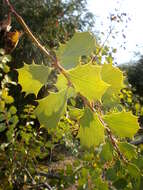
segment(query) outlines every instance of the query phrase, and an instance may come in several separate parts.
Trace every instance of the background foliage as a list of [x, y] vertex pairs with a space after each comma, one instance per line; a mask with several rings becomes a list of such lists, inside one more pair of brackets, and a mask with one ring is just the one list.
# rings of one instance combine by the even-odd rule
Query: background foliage
[[[19, 62], [21, 58], [28, 59], [24, 51], [30, 56], [30, 51], [28, 51], [31, 46], [26, 38], [28, 47], [24, 46], [23, 41], [19, 42], [19, 47], [13, 54], [13, 61], [10, 55], [6, 55], [2, 49], [0, 52], [0, 145], [0, 189], [50, 189], [57, 190], [70, 189], [109, 190], [116, 189], [131, 190], [135, 189], [142, 190], [143, 169], [142, 146], [137, 147], [133, 145], [134, 137], [138, 131], [139, 127], [136, 116], [129, 112], [132, 109], [121, 106], [120, 98], [125, 105], [126, 99], [128, 104], [133, 101], [131, 93], [125, 91], [125, 99], [122, 88], [125, 87], [123, 73], [120, 69], [114, 66], [112, 55], [108, 48], [100, 46], [95, 39], [95, 37], [88, 32], [76, 33], [72, 32], [70, 36], [61, 40], [62, 43], [69, 39], [65, 44], [59, 44], [59, 38], [57, 44], [52, 47], [58, 47], [55, 52], [57, 57], [61, 64], [65, 68], [64, 75], [58, 72], [52, 67], [41, 64], [41, 60], [37, 65], [33, 61], [29, 66], [26, 62], [21, 68]], [[48, 90], [44, 96], [39, 95], [42, 88], [46, 88], [48, 86]], [[16, 54], [20, 51], [20, 46], [24, 49], [21, 53], [22, 57], [17, 58]], [[44, 6], [47, 1], [43, 4], [39, 1], [32, 6]], [[40, 32], [41, 28], [36, 26], [35, 30]], [[40, 14], [35, 18], [43, 20]], [[26, 6], [31, 7], [32, 5], [26, 1]], [[63, 5], [58, 1], [55, 2], [60, 6]], [[19, 6], [14, 0], [13, 5]], [[50, 39], [55, 41], [55, 36]], [[119, 96], [121, 89], [123, 94]], [[37, 10], [32, 7], [32, 11]], [[57, 35], [61, 35], [60, 31]], [[48, 85], [52, 85], [50, 89]], [[76, 1], [77, 4], [81, 1]], [[49, 36], [49, 33], [44, 34]], [[50, 44], [45, 41], [44, 43]], [[116, 80], [111, 79], [116, 78]]]

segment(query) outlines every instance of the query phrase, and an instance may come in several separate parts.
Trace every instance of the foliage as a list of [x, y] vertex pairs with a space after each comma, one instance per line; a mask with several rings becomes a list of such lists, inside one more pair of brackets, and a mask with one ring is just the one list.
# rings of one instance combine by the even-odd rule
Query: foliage
[[[93, 28], [94, 22], [93, 15], [86, 8], [86, 0], [71, 0], [67, 1], [61, 0], [35, 0], [33, 1], [29, 0], [23, 1], [25, 0], [16, 1], [18, 0], [11, 0], [11, 2], [15, 8], [20, 14], [24, 19], [32, 31], [46, 47], [51, 49], [59, 47], [59, 43], [64, 43], [72, 37], [76, 30], [82, 31], [86, 28]], [[22, 62], [31, 63], [34, 59], [35, 63], [40, 63], [43, 61], [45, 65], [49, 64], [49, 59], [41, 53], [37, 47], [29, 41], [25, 34], [24, 34], [19, 45], [17, 49], [13, 54], [15, 64]], [[0, 8], [1, 13], [0, 20], [4, 19], [4, 15], [8, 13], [7, 8], [3, 0], [0, 0], [1, 7]], [[12, 31], [16, 29], [21, 30], [21, 28], [13, 17]]]
[[[73, 43], [67, 42], [64, 46], [64, 52], [59, 59], [65, 60], [64, 65], [67, 69], [61, 68], [60, 73], [57, 73], [57, 79], [55, 82], [56, 90], [50, 93], [44, 98], [38, 98], [38, 92], [48, 79], [53, 69], [42, 65], [38, 66], [34, 64], [28, 65], [25, 63], [23, 67], [15, 71], [11, 65], [10, 57], [1, 51], [0, 62], [1, 74], [0, 79], [1, 83], [0, 92], [0, 115], [0, 137], [1, 143], [0, 150], [1, 158], [0, 163], [1, 171], [1, 188], [12, 189], [56, 189], [60, 190], [71, 188], [80, 190], [85, 189], [95, 190], [112, 189], [132, 190], [134, 189], [141, 190], [142, 187], [143, 171], [142, 147], [136, 147], [130, 143], [139, 129], [139, 125], [136, 117], [131, 112], [127, 111], [121, 106], [118, 94], [123, 86], [123, 73], [111, 63], [111, 59], [104, 64], [94, 62], [92, 56], [96, 50], [97, 45], [93, 36], [89, 33], [78, 33], [72, 37], [78, 42], [82, 36], [84, 46], [87, 35], [91, 37], [88, 46], [91, 47], [95, 44], [93, 51], [89, 51], [87, 55], [86, 47], [79, 46], [76, 50]], [[21, 108], [15, 99], [16, 97], [11, 89], [20, 88], [19, 97], [19, 101], [26, 100]], [[106, 101], [108, 104], [103, 103], [106, 94], [110, 97]], [[29, 101], [29, 96], [33, 96], [33, 102]], [[12, 72], [17, 73], [14, 79]], [[59, 50], [60, 52], [63, 45], [60, 45]], [[86, 61], [81, 60], [84, 55]], [[110, 79], [116, 77], [115, 82]], [[108, 68], [108, 74], [104, 71]], [[74, 52], [70, 51], [74, 48]]]
[[121, 101], [126, 108], [127, 110], [131, 110], [133, 113], [133, 114], [138, 116], [139, 118], [140, 124], [142, 127], [143, 121], [143, 99], [142, 95], [143, 89], [142, 76], [143, 70], [142, 61], [142, 57], [136, 62], [133, 63], [135, 64], [125, 64], [120, 66], [122, 70], [126, 72], [127, 77], [128, 81], [127, 87], [123, 89], [121, 95], [120, 94], [121, 100]]

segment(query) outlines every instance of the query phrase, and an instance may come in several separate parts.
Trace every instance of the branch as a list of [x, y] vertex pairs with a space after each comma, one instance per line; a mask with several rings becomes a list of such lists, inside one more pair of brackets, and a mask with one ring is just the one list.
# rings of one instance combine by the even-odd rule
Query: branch
[[[102, 114], [101, 116], [102, 111], [101, 110], [97, 110], [99, 113], [97, 115], [100, 121], [104, 127], [110, 140], [111, 140], [111, 142], [116, 151], [118, 155], [124, 162], [125, 163], [127, 163], [127, 161], [123, 155], [120, 151], [119, 147], [118, 146], [114, 137], [113, 136], [111, 131], [108, 126], [104, 121], [102, 118]], [[86, 98], [80, 94], [80, 96], [83, 100], [85, 105], [86, 105], [90, 108], [92, 112], [96, 112], [95, 108], [94, 107], [87, 99], [88, 98]], [[97, 107], [100, 109], [102, 108]]]
[[114, 28], [115, 27], [111, 28], [110, 26], [110, 30], [105, 40], [95, 55], [95, 57], [94, 55], [91, 61], [91, 63], [92, 63], [97, 60], [98, 57], [97, 57], [106, 43], [112, 33], [112, 32]]
[[[68, 86], [73, 86], [72, 82], [71, 82], [69, 77], [66, 71], [60, 64], [56, 57], [49, 53], [51, 52], [45, 48], [37, 39], [32, 33], [31, 31], [25, 22], [22, 18], [15, 10], [9, 1], [10, 0], [5, 0], [6, 3], [10, 10], [16, 18], [17, 20], [21, 25], [27, 34], [30, 39], [34, 42], [39, 49], [47, 55], [47, 57], [50, 57], [53, 62], [53, 66], [57, 69], [59, 70], [59, 72], [63, 74], [67, 80], [68, 82]], [[114, 139], [110, 130], [107, 125], [103, 120], [100, 114], [98, 114], [98, 117], [100, 121], [103, 125], [104, 126], [111, 141], [113, 146], [114, 146], [116, 151], [121, 159], [125, 162], [126, 162], [126, 160], [123, 156], [118, 147]], [[92, 111], [93, 112], [95, 112], [94, 106], [88, 101], [86, 97], [85, 97], [80, 94], [80, 95], [84, 102], [84, 104], [88, 106]], [[112, 33], [112, 29], [110, 29], [110, 31], [105, 41], [102, 45], [97, 54], [100, 53], [101, 50], [104, 45], [108, 39], [111, 33]], [[95, 56], [92, 60], [92, 62], [95, 61], [97, 55], [95, 55]]]
[[40, 176], [42, 176], [47, 178], [50, 179], [56, 179], [60, 180], [61, 179], [59, 175], [57, 174], [51, 173], [47, 172], [49, 173], [41, 172], [39, 172], [35, 175]]
[[44, 54], [45, 52], [45, 55], [51, 59], [53, 63], [53, 66], [61, 72], [59, 73], [62, 73], [64, 75], [68, 82], [68, 86], [71, 86], [72, 85], [70, 81], [66, 71], [60, 64], [55, 55], [54, 57], [51, 53], [50, 55], [50, 51], [45, 48], [37, 39], [33, 34], [30, 29], [22, 18], [16, 11], [13, 7], [11, 3], [10, 4], [9, 0], [5, 0], [5, 2], [9, 8], [10, 12], [13, 13], [13, 14], [17, 20], [21, 25], [28, 36], [35, 44]]

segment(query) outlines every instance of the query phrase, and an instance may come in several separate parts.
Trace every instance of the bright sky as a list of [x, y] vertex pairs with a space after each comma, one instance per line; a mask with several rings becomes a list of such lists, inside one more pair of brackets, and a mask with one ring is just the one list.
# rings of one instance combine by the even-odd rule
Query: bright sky
[[[109, 23], [109, 19], [106, 18], [111, 15], [109, 14], [115, 13], [115, 8], [119, 10], [118, 12], [122, 13], [123, 12], [127, 13], [127, 17], [130, 17], [131, 20], [127, 22], [127, 28], [125, 28], [126, 23], [124, 21], [124, 25], [123, 23], [115, 24], [115, 29], [120, 32], [119, 33], [118, 35], [114, 35], [117, 37], [115, 39], [109, 38], [109, 43], [113, 46], [118, 49], [118, 51], [116, 55], [116, 59], [117, 63], [121, 63], [128, 62], [133, 59], [134, 54], [135, 50], [136, 52], [140, 51], [143, 55], [143, 0], [87, 0], [88, 5], [88, 9], [96, 16], [96, 21], [95, 28], [101, 32], [107, 33], [110, 24]], [[122, 43], [126, 42], [124, 46], [127, 49], [119, 48]], [[124, 29], [124, 33], [126, 36], [125, 40], [122, 35], [122, 29]]]

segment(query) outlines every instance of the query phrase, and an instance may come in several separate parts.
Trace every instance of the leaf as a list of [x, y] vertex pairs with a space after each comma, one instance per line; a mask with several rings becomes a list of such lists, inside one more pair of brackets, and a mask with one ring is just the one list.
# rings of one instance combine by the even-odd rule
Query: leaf
[[72, 107], [67, 107], [69, 108], [69, 112], [68, 113], [70, 118], [74, 120], [78, 120], [82, 117], [84, 112], [83, 109], [80, 109]]
[[18, 80], [23, 89], [26, 93], [35, 93], [37, 96], [38, 92], [43, 85], [46, 84], [48, 77], [50, 73], [50, 68], [47, 67], [43, 65], [36, 65], [34, 62], [30, 65], [24, 64], [24, 66], [25, 67], [18, 69]]
[[111, 64], [104, 64], [102, 67], [101, 74], [103, 81], [104, 81], [109, 84], [110, 84], [110, 86], [107, 90], [102, 99], [103, 103], [109, 106], [111, 106], [111, 103], [113, 103], [113, 106], [115, 101], [119, 102], [118, 101], [116, 97], [120, 91], [124, 86], [123, 81], [124, 77], [123, 79], [123, 73], [119, 68], [115, 67]]
[[2, 132], [7, 128], [5, 124], [1, 123], [0, 126], [0, 134]]
[[138, 119], [136, 116], [132, 115], [132, 113], [130, 112], [120, 112], [118, 113], [112, 113], [104, 116], [104, 120], [108, 125], [112, 132], [116, 135], [120, 137], [127, 137], [131, 138], [135, 135], [139, 128]]
[[102, 124], [100, 122], [97, 116], [93, 113], [87, 108], [86, 108], [83, 116], [80, 120], [80, 127], [78, 135], [80, 139], [81, 144], [86, 147], [88, 147], [88, 148], [93, 146], [97, 146], [104, 141], [104, 128]]
[[102, 179], [101, 178], [97, 178], [96, 180], [95, 178], [95, 184], [97, 189], [100, 190], [109, 190], [107, 182], [106, 182]]
[[131, 179], [130, 180], [132, 184], [133, 188], [133, 189], [137, 189], [138, 190], [140, 185], [140, 178], [141, 180], [140, 175], [141, 177], [140, 173], [140, 169], [135, 165], [131, 163], [128, 163], [127, 169], [128, 171], [128, 173]]
[[96, 42], [94, 37], [88, 32], [84, 32], [80, 33], [78, 32], [76, 33], [75, 33], [71, 40], [69, 40], [66, 44], [60, 45], [59, 49], [57, 50], [56, 54], [59, 60], [61, 65], [66, 69], [70, 69], [75, 67], [77, 66], [79, 62], [79, 58], [84, 55], [88, 56], [89, 55], [95, 50], [95, 44]]
[[120, 178], [114, 182], [113, 185], [114, 186], [119, 190], [123, 190], [127, 185], [127, 180], [123, 178]]
[[[56, 86], [57, 87], [59, 91], [67, 88], [68, 84], [67, 79], [62, 75], [64, 74], [60, 74], [58, 77], [57, 81]], [[75, 97], [77, 95], [74, 88], [73, 87], [69, 87], [68, 92], [68, 98], [73, 97]]]
[[102, 96], [105, 92], [109, 85], [102, 80], [100, 75], [101, 69], [101, 67], [99, 66], [95, 66], [88, 64], [82, 66], [80, 65], [76, 67], [76, 68], [69, 71], [68, 72], [70, 79], [74, 86], [76, 91], [77, 92], [81, 93], [83, 96], [87, 97], [90, 101], [95, 100], [100, 100]]
[[101, 161], [105, 162], [108, 161], [112, 161], [113, 155], [113, 150], [111, 145], [110, 142], [107, 142], [107, 143], [103, 145], [102, 150], [100, 154]]
[[36, 116], [37, 116], [39, 120], [41, 125], [43, 125], [47, 128], [54, 127], [56, 127], [62, 115], [64, 114], [67, 101], [67, 89], [62, 91], [61, 91], [57, 93], [50, 93], [50, 95], [38, 101], [39, 103], [38, 107], [36, 108], [34, 112]]
[[135, 146], [130, 144], [126, 142], [122, 142], [118, 144], [119, 147], [122, 154], [129, 160], [133, 159], [131, 158], [136, 158], [137, 156], [136, 147]]

